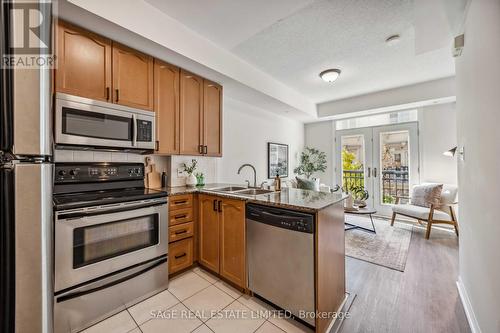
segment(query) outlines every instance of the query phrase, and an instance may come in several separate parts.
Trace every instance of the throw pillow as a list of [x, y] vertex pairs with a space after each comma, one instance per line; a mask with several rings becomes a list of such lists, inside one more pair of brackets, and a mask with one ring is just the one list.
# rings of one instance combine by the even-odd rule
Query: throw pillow
[[442, 188], [443, 188], [443, 184], [428, 184], [424, 185], [419, 185], [414, 187], [413, 190], [411, 200], [411, 204], [418, 206], [425, 207], [430, 207], [433, 203], [435, 208], [439, 208], [440, 204]]
[[315, 180], [304, 179], [297, 177], [296, 176], [297, 184], [297, 188], [299, 189], [312, 190], [319, 191], [319, 185], [317, 181]]

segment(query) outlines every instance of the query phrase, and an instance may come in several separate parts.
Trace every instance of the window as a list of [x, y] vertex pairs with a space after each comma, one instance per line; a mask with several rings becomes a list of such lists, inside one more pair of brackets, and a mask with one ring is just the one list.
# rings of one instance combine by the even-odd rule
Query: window
[[416, 109], [412, 110], [407, 110], [395, 112], [366, 116], [347, 119], [337, 120], [336, 123], [336, 130], [354, 129], [355, 128], [370, 127], [393, 124], [415, 121], [417, 121], [418, 113]]

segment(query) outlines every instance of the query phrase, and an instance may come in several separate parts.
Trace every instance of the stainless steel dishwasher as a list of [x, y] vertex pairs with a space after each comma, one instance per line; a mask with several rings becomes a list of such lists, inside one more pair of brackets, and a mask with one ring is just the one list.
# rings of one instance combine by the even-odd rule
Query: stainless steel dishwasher
[[315, 312], [314, 274], [314, 215], [254, 204], [248, 204], [246, 210], [247, 246], [249, 285], [249, 289], [259, 296], [283, 309], [290, 311], [293, 315], [314, 326], [314, 319], [309, 316], [305, 318], [301, 315], [301, 311], [310, 312]]

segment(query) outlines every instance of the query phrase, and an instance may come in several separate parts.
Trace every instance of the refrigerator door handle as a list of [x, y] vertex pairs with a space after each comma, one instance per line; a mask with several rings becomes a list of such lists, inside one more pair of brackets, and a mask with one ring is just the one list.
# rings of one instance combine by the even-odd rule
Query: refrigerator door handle
[[14, 201], [12, 194], [14, 191], [14, 170], [10, 167], [4, 166], [0, 166], [0, 220], [3, 223], [0, 223], [0, 260], [2, 272], [0, 276], [0, 304], [3, 304], [0, 308], [0, 318], [2, 318], [0, 325], [0, 332], [13, 332], [15, 320], [15, 245], [14, 241], [15, 233]]

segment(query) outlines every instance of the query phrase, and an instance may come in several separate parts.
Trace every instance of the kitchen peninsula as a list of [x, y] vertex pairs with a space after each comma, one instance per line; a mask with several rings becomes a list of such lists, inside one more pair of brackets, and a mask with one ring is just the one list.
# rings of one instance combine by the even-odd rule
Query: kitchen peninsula
[[[333, 321], [335, 312], [342, 306], [346, 296], [345, 283], [344, 216], [343, 201], [346, 197], [341, 194], [321, 192], [291, 188], [284, 188], [280, 191], [245, 188], [247, 186], [224, 184], [209, 184], [202, 187], [174, 187], [162, 188], [170, 195], [170, 229], [169, 236], [170, 242], [169, 257], [171, 274], [189, 268], [196, 262], [242, 290], [249, 292], [256, 291], [252, 286], [252, 267], [261, 262], [271, 262], [280, 248], [260, 253], [263, 257], [252, 263], [251, 243], [255, 237], [251, 234], [249, 214], [255, 215], [255, 207], [264, 207], [270, 219], [284, 212], [289, 212], [290, 216], [303, 216], [310, 219], [312, 226], [310, 236], [311, 241], [309, 262], [305, 261], [298, 264], [300, 270], [305, 267], [309, 270], [311, 280], [311, 287], [312, 319], [299, 318], [315, 327], [316, 332], [327, 332]], [[277, 261], [286, 262], [295, 260], [293, 254], [285, 254]], [[271, 222], [263, 220], [263, 224], [276, 231]], [[299, 294], [305, 290], [290, 289], [289, 293]], [[295, 272], [284, 280], [290, 280], [301, 272]], [[288, 225], [279, 230], [289, 231], [294, 228]], [[280, 234], [294, 236], [300, 232], [289, 232]], [[281, 244], [279, 239], [267, 243]], [[295, 243], [291, 245], [292, 252], [299, 243]], [[182, 241], [174, 235], [184, 235]], [[260, 276], [267, 274], [261, 270]], [[272, 264], [268, 271], [273, 269]]]

